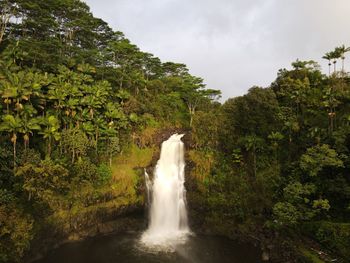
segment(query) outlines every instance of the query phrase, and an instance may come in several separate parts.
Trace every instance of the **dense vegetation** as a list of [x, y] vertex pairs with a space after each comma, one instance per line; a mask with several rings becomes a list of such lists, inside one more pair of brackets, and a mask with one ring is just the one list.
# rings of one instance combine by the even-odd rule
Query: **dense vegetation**
[[[48, 229], [66, 233], [72, 233], [88, 220], [98, 220], [99, 215], [126, 206], [142, 204], [140, 177], [134, 167], [144, 167], [150, 164], [156, 145], [153, 138], [165, 127], [190, 130], [192, 137], [188, 158], [193, 165], [190, 175], [189, 203], [200, 215], [202, 225], [220, 233], [249, 236], [266, 243], [261, 236], [272, 239], [278, 236], [291, 241], [304, 256], [313, 258], [308, 248], [297, 243], [300, 237], [308, 237], [343, 258], [349, 257], [350, 224], [350, 179], [349, 175], [350, 125], [350, 80], [344, 68], [345, 53], [349, 50], [343, 46], [325, 55], [330, 62], [329, 75], [322, 74], [317, 63], [312, 61], [295, 61], [291, 70], [280, 70], [276, 79], [269, 88], [252, 87], [246, 95], [228, 100], [222, 105], [217, 101], [221, 92], [206, 88], [202, 79], [191, 75], [185, 65], [171, 62], [162, 62], [155, 56], [141, 51], [120, 32], [115, 32], [103, 21], [92, 16], [87, 5], [77, 0], [0, 0], [0, 7], [0, 202], [0, 261], [19, 261], [39, 234]], [[343, 63], [339, 71], [336, 66], [340, 58]]]
[[[202, 204], [205, 210], [207, 225], [217, 226], [219, 232], [235, 234], [245, 233], [276, 249], [281, 253], [287, 254], [294, 250], [308, 255], [303, 246], [302, 236], [316, 240], [345, 260], [349, 258], [350, 179], [349, 172], [350, 129], [349, 124], [350, 110], [349, 106], [350, 92], [350, 79], [344, 69], [337, 71], [335, 66], [333, 72], [328, 76], [322, 74], [317, 63], [310, 61], [295, 61], [291, 70], [284, 69], [279, 71], [277, 78], [268, 88], [252, 87], [246, 95], [228, 100], [221, 106], [215, 107], [207, 112], [199, 112], [194, 119], [194, 133], [200, 152], [199, 157], [204, 152], [209, 156], [214, 156], [215, 160], [212, 166], [200, 172], [202, 176], [201, 192], [208, 197]], [[205, 159], [196, 161], [204, 166]], [[285, 242], [287, 237], [292, 238], [292, 242]]]

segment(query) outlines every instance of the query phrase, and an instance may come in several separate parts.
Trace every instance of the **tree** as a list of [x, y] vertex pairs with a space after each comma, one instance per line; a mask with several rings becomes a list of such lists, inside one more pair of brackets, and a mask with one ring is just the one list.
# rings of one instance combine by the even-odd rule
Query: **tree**
[[190, 127], [192, 127], [193, 118], [197, 109], [197, 108], [203, 100], [207, 98], [211, 99], [215, 99], [220, 96], [221, 92], [217, 90], [213, 90], [211, 89], [205, 90], [204, 88], [205, 86], [203, 82], [203, 79], [189, 75], [186, 75], [186, 76], [183, 81], [180, 91], [181, 96], [187, 106], [189, 112], [190, 118]]
[[137, 63], [137, 56], [140, 51], [135, 45], [131, 44], [129, 40], [124, 38], [123, 35], [121, 38], [118, 34], [118, 39], [113, 41], [109, 42], [106, 50], [106, 59], [112, 63], [111, 66], [117, 70], [119, 77], [119, 89], [123, 89], [124, 82], [128, 74]]
[[0, 3], [1, 8], [0, 11], [0, 44], [4, 41], [6, 32], [9, 36], [11, 30], [9, 29], [12, 22], [11, 19], [12, 19], [17, 15], [18, 7], [15, 2], [8, 0], [1, 0]]
[[112, 167], [112, 163], [113, 157], [114, 155], [120, 152], [120, 142], [118, 137], [110, 137], [108, 140], [107, 154], [109, 159], [109, 166]]
[[332, 167], [337, 168], [344, 167], [343, 161], [339, 158], [337, 152], [333, 149], [331, 149], [329, 145], [325, 144], [321, 145], [318, 145], [307, 149], [306, 153], [301, 156], [300, 161], [300, 167], [305, 171], [311, 176], [317, 176], [324, 167]]
[[334, 67], [334, 73], [336, 73], [336, 68], [337, 58], [338, 60], [341, 56], [340, 50], [336, 48], [335, 50], [330, 52], [331, 57], [333, 61]]
[[43, 135], [43, 139], [47, 139], [47, 155], [50, 156], [51, 154], [52, 148], [52, 144], [54, 140], [57, 141], [59, 140], [61, 135], [59, 131], [60, 125], [59, 126], [59, 121], [56, 117], [52, 115], [49, 115], [42, 119], [41, 118], [41, 122], [44, 127], [39, 133], [39, 134]]
[[23, 189], [28, 195], [28, 200], [31, 200], [33, 198], [40, 202], [43, 202], [50, 206], [53, 209], [57, 209], [56, 205], [57, 203], [56, 198], [60, 198], [58, 196], [64, 194], [68, 187], [68, 172], [65, 168], [49, 159], [41, 161], [39, 165], [30, 164], [28, 163], [18, 168], [16, 172], [16, 176], [23, 178]]
[[194, 147], [198, 149], [202, 149], [207, 150], [213, 149], [213, 150], [217, 148], [219, 140], [219, 132], [220, 126], [222, 122], [222, 117], [221, 110], [218, 105], [217, 108], [214, 105], [213, 109], [206, 111], [204, 109], [197, 112], [193, 119], [192, 131], [191, 136], [192, 134], [192, 139], [194, 143]]
[[27, 119], [27, 118], [22, 120], [22, 126], [20, 132], [23, 133], [23, 137], [25, 150], [29, 147], [30, 135], [33, 135], [33, 131], [38, 131], [41, 129], [40, 122], [41, 124], [41, 119], [39, 118], [33, 118]]
[[0, 262], [20, 262], [21, 257], [23, 257], [24, 253], [28, 249], [30, 242], [33, 237], [33, 229], [34, 221], [32, 217], [28, 214], [24, 212], [22, 208], [18, 206], [18, 200], [12, 196], [10, 192], [0, 188], [0, 226], [1, 224], [0, 233]]
[[283, 134], [282, 134], [279, 132], [272, 132], [268, 137], [269, 140], [271, 141], [273, 150], [275, 154], [275, 159], [276, 165], [278, 162], [278, 151], [279, 145], [284, 138]]
[[253, 176], [256, 178], [257, 174], [257, 153], [262, 147], [264, 143], [263, 139], [260, 138], [254, 135], [248, 135], [250, 136], [246, 136], [239, 139], [239, 143], [242, 147], [245, 150], [250, 153], [251, 153], [252, 157]]
[[77, 128], [72, 128], [74, 129], [68, 129], [62, 132], [61, 136], [62, 144], [63, 148], [67, 150], [70, 153], [71, 157], [71, 163], [74, 163], [78, 157], [80, 159], [81, 157], [86, 156], [88, 149], [93, 146], [93, 141], [89, 140], [89, 139], [83, 131]]
[[16, 165], [16, 152], [17, 138], [17, 134], [22, 131], [22, 122], [20, 118], [16, 116], [17, 117], [8, 114], [3, 116], [2, 122], [0, 125], [0, 131], [11, 133], [12, 135], [11, 139], [10, 139], [13, 145], [13, 166], [15, 169]]
[[328, 74], [330, 77], [331, 69], [331, 62], [332, 56], [331, 52], [327, 52], [322, 58], [328, 60], [328, 70], [329, 68], [328, 73], [330, 74]]
[[346, 47], [343, 45], [341, 46], [336, 48], [336, 52], [339, 53], [340, 57], [342, 60], [342, 71], [344, 74], [344, 67], [345, 53], [350, 51], [350, 47]]

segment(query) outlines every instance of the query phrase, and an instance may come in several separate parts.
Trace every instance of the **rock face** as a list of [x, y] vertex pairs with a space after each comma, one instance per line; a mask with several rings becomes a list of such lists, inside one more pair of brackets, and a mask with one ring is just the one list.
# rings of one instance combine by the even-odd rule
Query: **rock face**
[[168, 128], [161, 130], [155, 134], [153, 139], [154, 145], [158, 146], [160, 148], [161, 145], [163, 141], [166, 141], [172, 135], [176, 133], [180, 134], [184, 134], [184, 136], [182, 138], [183, 143], [184, 141], [185, 147], [189, 147], [191, 144], [191, 135], [190, 130], [178, 128], [174, 127], [175, 128]]
[[[154, 169], [160, 156], [160, 150], [162, 142], [166, 140], [172, 135], [176, 133], [185, 135], [181, 138], [184, 143], [185, 147], [185, 153], [186, 154], [186, 150], [188, 150], [191, 146], [191, 135], [190, 130], [183, 129], [174, 127], [175, 128], [169, 128], [163, 129], [154, 134], [153, 138], [152, 139], [152, 146], [156, 148], [150, 164], [146, 167], [145, 168], [152, 179], [153, 175]], [[185, 156], [186, 161], [187, 160], [186, 155]], [[186, 168], [187, 166], [187, 161], [186, 162]]]

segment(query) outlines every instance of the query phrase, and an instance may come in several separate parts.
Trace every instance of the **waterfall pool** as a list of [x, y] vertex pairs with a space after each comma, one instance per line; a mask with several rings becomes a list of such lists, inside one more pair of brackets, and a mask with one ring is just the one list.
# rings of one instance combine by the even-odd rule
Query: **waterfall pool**
[[66, 244], [57, 249], [51, 251], [47, 256], [35, 263], [142, 263], [173, 263], [177, 262], [182, 263], [256, 263], [260, 262], [261, 250], [249, 244], [240, 243], [223, 237], [213, 236], [195, 235], [190, 231], [187, 218], [185, 181], [184, 172], [185, 163], [184, 158], [184, 145], [181, 139], [183, 134], [173, 134], [170, 138], [162, 143], [160, 158], [155, 169], [153, 183], [145, 170], [145, 175], [148, 198], [151, 207], [148, 227], [144, 233], [127, 233], [96, 237], [84, 241]]
[[140, 240], [141, 233], [124, 233], [112, 235], [95, 237], [84, 241], [65, 244], [58, 248], [51, 251], [46, 257], [34, 262], [37, 263], [131, 263], [217, 263], [259, 263], [261, 255], [260, 248], [252, 246], [251, 244], [241, 243], [223, 237], [200, 235], [192, 235], [188, 237], [186, 243], [177, 245], [174, 251], [170, 252], [158, 252], [150, 250], [143, 246]]

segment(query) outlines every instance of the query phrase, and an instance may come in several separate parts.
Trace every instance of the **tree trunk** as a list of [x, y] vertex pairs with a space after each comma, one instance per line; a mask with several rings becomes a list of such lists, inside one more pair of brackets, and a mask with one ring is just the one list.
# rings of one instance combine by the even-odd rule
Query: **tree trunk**
[[125, 70], [122, 71], [122, 76], [120, 82], [119, 88], [122, 89], [123, 85], [124, 76], [124, 72]]
[[72, 152], [72, 163], [74, 163], [75, 159], [75, 151], [73, 147]]
[[96, 140], [95, 145], [95, 151], [97, 155], [98, 152], [98, 141], [99, 135], [98, 130], [96, 130], [95, 135], [95, 142]]
[[2, 9], [2, 13], [0, 15], [0, 22], [1, 20], [0, 27], [0, 44], [3, 41], [4, 37], [7, 27], [8, 23], [9, 23], [12, 16], [11, 11], [8, 7], [3, 7]]
[[188, 105], [188, 107], [190, 115], [190, 127], [192, 127], [193, 119], [193, 117], [195, 113], [195, 107], [191, 105]]
[[24, 148], [26, 151], [28, 147], [29, 149], [29, 139], [30, 141], [29, 136], [28, 134], [28, 138], [27, 136], [24, 140]]
[[253, 158], [254, 172], [254, 178], [256, 178], [257, 171], [256, 160], [256, 155], [255, 146], [253, 149]]
[[17, 139], [16, 138], [16, 134], [14, 134], [13, 147], [13, 166], [15, 170], [16, 167], [16, 143]]

